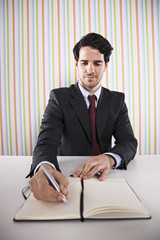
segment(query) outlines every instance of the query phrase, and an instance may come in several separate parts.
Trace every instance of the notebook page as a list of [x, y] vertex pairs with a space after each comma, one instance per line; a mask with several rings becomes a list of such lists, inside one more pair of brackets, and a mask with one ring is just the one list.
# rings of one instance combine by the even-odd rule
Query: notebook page
[[84, 181], [84, 217], [88, 217], [97, 214], [98, 212], [102, 214], [104, 212], [107, 210], [111, 212], [123, 212], [125, 211], [129, 213], [136, 213], [145, 214], [149, 214], [148, 212], [131, 189], [124, 179], [111, 179], [109, 178], [102, 182], [96, 179], [92, 179]]
[[68, 204], [64, 204], [63, 202], [59, 203], [52, 203], [38, 200], [34, 198], [33, 194], [30, 195], [30, 196], [25, 202], [21, 209], [20, 209], [15, 217], [15, 220], [53, 220], [58, 219], [56, 220], [65, 219], [79, 219], [80, 217], [79, 209], [80, 203], [81, 182], [78, 178], [76, 179], [72, 178], [68, 178], [69, 180], [68, 193], [69, 191], [68, 200]]

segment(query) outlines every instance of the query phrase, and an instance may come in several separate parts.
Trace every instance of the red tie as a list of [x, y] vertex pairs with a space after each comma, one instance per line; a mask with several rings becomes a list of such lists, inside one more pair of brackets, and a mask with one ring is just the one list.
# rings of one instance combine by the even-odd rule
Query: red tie
[[91, 155], [98, 155], [100, 152], [97, 138], [96, 127], [96, 111], [95, 104], [96, 96], [94, 95], [89, 95], [88, 97], [90, 102], [89, 111], [90, 119], [92, 134], [92, 150]]

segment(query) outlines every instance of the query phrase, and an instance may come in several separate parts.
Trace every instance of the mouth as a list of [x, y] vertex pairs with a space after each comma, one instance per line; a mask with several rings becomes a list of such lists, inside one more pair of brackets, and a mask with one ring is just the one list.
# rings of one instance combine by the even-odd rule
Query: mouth
[[95, 79], [97, 77], [94, 75], [86, 75], [85, 78], [90, 79]]

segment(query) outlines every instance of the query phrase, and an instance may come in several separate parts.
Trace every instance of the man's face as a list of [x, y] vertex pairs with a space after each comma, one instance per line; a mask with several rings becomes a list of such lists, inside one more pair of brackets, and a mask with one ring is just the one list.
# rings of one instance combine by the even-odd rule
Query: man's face
[[90, 48], [92, 47], [84, 46], [86, 47], [81, 47], [79, 53], [79, 59], [77, 63], [76, 64], [78, 72], [79, 77], [79, 81], [82, 86], [88, 91], [91, 93], [94, 93], [99, 87], [101, 83], [102, 82], [100, 82], [103, 76], [103, 73], [106, 71], [107, 65], [104, 60], [104, 55], [102, 54], [96, 49]]

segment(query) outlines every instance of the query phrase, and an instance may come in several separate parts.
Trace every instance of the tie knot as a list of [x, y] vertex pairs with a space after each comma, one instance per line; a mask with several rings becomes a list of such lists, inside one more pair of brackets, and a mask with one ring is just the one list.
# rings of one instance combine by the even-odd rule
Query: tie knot
[[91, 104], [92, 102], [94, 105], [96, 98], [96, 96], [94, 95], [88, 95], [88, 98]]

